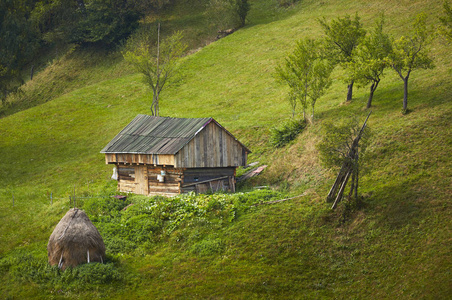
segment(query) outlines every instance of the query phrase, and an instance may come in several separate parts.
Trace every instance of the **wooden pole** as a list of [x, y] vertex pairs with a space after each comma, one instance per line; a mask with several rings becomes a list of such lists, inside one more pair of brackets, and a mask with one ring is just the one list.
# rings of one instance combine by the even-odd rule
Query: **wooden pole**
[[352, 172], [350, 171], [349, 170], [342, 184], [338, 194], [331, 208], [331, 209], [335, 209], [337, 205], [341, 200], [343, 193], [349, 178]]
[[346, 169], [346, 164], [344, 163], [333, 185], [329, 192], [326, 200], [327, 202], [331, 202], [335, 195], [338, 187], [339, 187], [346, 173], [344, 173]]

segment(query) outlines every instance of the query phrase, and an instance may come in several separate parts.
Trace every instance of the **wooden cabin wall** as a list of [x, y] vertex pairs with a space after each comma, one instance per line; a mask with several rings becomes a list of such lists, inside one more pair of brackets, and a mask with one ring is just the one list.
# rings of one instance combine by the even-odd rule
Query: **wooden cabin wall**
[[203, 168], [226, 167], [234, 167], [246, 165], [247, 155], [245, 148], [236, 140], [222, 128], [212, 122], [209, 124], [175, 155], [175, 166], [181, 168]]
[[[179, 169], [172, 168], [166, 167], [156, 167], [148, 166], [148, 177], [149, 191], [149, 195], [162, 195], [173, 196], [181, 193], [180, 187], [182, 179], [183, 171]], [[161, 174], [161, 171], [165, 171], [164, 182], [158, 182], [157, 176]]]
[[174, 155], [165, 155], [161, 154], [159, 155], [145, 154], [111, 153], [106, 153], [105, 156], [107, 164], [115, 164], [119, 163], [126, 164], [135, 164], [158, 165], [173, 165], [174, 167], [175, 162]]
[[183, 178], [182, 193], [195, 192], [200, 193], [204, 193], [210, 190], [214, 192], [221, 191], [226, 191], [235, 192], [235, 167], [228, 168], [189, 168], [184, 170]]
[[135, 193], [135, 170], [134, 166], [117, 165], [118, 175], [118, 187], [120, 192], [128, 192]]
[[[127, 165], [117, 164], [118, 174], [118, 185], [120, 192], [129, 192], [137, 194], [150, 195], [159, 195], [172, 196], [193, 191], [199, 193], [204, 193], [210, 190], [214, 192], [221, 191], [230, 191], [235, 192], [235, 167], [223, 168], [192, 168], [184, 169], [160, 166], [134, 165]], [[165, 171], [164, 182], [159, 182], [158, 175], [161, 175], [161, 171]]]

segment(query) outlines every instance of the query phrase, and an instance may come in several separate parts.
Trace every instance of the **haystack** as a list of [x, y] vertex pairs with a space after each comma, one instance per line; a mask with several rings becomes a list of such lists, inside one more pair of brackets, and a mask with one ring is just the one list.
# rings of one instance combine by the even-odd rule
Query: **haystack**
[[74, 267], [80, 264], [94, 262], [103, 262], [105, 255], [105, 246], [102, 238], [97, 229], [92, 223], [84, 211], [76, 208], [73, 208], [68, 211], [55, 228], [49, 239], [47, 247], [48, 253], [48, 260], [50, 265], [56, 265], [63, 270], [68, 267]]

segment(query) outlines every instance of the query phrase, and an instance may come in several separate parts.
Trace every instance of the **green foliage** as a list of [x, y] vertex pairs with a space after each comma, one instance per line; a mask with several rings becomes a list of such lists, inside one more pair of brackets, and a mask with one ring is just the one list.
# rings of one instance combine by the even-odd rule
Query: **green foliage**
[[239, 24], [241, 28], [242, 27], [245, 26], [247, 16], [250, 9], [250, 5], [248, 1], [249, 0], [235, 0], [235, 10], [240, 22]]
[[283, 147], [293, 140], [303, 131], [306, 126], [306, 121], [302, 120], [290, 120], [287, 121], [279, 127], [275, 127], [271, 129], [270, 143], [274, 146], [278, 148]]
[[298, 2], [300, 1], [298, 0], [277, 0], [278, 5], [281, 7], [288, 7], [293, 5]]
[[33, 60], [39, 45], [38, 32], [33, 28], [28, 16], [29, 12], [27, 8], [27, 1], [1, 1], [0, 4], [0, 99], [3, 105], [6, 105], [7, 94], [17, 91], [18, 87], [23, 83], [20, 73], [23, 67]]
[[[370, 25], [378, 8], [385, 8], [389, 31], [396, 35], [410, 31], [411, 19], [421, 10], [433, 16], [442, 12], [442, 0], [416, 2], [407, 10], [406, 3], [394, 1], [306, 1], [288, 10], [275, 9], [275, 0], [252, 1], [248, 27], [224, 40], [210, 44], [184, 60], [185, 81], [167, 91], [163, 109], [178, 117], [197, 117], [211, 114], [253, 151], [248, 159], [270, 165], [254, 182], [261, 184], [288, 182], [291, 193], [307, 191], [306, 196], [275, 204], [248, 208], [246, 213], [237, 212], [233, 222], [215, 218], [186, 220], [168, 236], [152, 242], [151, 247], [144, 243], [133, 250], [118, 251], [116, 267], [124, 277], [133, 272], [135, 279], [75, 289], [65, 285], [46, 286], [14, 279], [8, 270], [1, 271], [1, 296], [8, 299], [68, 298], [72, 299], [181, 298], [273, 298], [296, 299], [301, 295], [309, 299], [348, 298], [351, 290], [354, 298], [446, 299], [451, 295], [450, 274], [450, 248], [448, 244], [451, 220], [450, 197], [450, 126], [451, 114], [450, 47], [442, 43], [434, 43], [430, 53], [439, 60], [435, 72], [418, 71], [410, 100], [414, 112], [401, 119], [397, 105], [397, 77], [388, 75], [381, 89], [381, 98], [370, 120], [375, 133], [375, 145], [369, 149], [372, 172], [361, 181], [361, 191], [368, 195], [365, 209], [351, 214], [346, 222], [338, 224], [338, 213], [327, 210], [323, 200], [332, 180], [318, 164], [318, 153], [313, 147], [321, 138], [320, 128], [312, 127], [289, 149], [273, 150], [268, 143], [268, 130], [287, 115], [287, 104], [279, 100], [283, 91], [275, 85], [271, 74], [277, 60], [282, 60], [295, 40], [307, 36], [315, 38], [321, 35], [319, 27], [312, 24], [321, 14], [330, 18], [357, 11]], [[100, 190], [111, 174], [111, 166], [106, 166], [99, 150], [138, 113], [144, 113], [146, 91], [139, 82], [139, 75], [132, 75], [123, 64], [102, 53], [92, 51], [68, 57], [32, 81], [37, 92], [32, 94], [52, 101], [0, 119], [0, 155], [2, 162], [0, 173], [1, 236], [0, 251], [2, 257], [8, 257], [18, 250], [38, 255], [42, 262], [46, 261], [45, 245], [52, 230], [67, 210], [67, 196], [75, 184], [77, 191], [86, 189], [86, 182], [90, 180], [89, 190]], [[343, 104], [340, 95], [341, 83], [334, 81], [326, 98], [315, 106], [323, 122], [327, 120], [337, 123], [345, 116], [362, 110], [360, 102]], [[191, 10], [199, 1], [176, 1], [182, 5], [175, 15], [172, 11], [163, 19], [175, 30], [198, 21], [198, 13]], [[200, 257], [191, 252], [192, 246], [201, 240], [217, 240], [225, 247], [217, 254]], [[46, 190], [64, 198], [50, 206]], [[200, 37], [196, 48], [209, 44], [211, 39]], [[16, 205], [11, 207], [11, 190], [16, 194]], [[242, 196], [234, 201], [246, 204], [248, 196]], [[358, 91], [357, 99], [363, 98], [368, 91]], [[253, 193], [254, 201], [267, 196]], [[297, 181], [304, 182], [301, 191], [297, 190]], [[190, 35], [195, 36], [198, 31], [190, 26]], [[343, 76], [342, 70], [336, 70], [334, 75]]]
[[384, 71], [388, 66], [387, 60], [392, 50], [392, 45], [389, 35], [383, 32], [384, 20], [384, 15], [380, 15], [382, 16], [377, 20], [376, 25], [373, 31], [371, 31], [370, 35], [365, 37], [361, 43], [355, 48], [351, 61], [347, 63], [348, 81], [355, 81], [360, 86], [364, 86], [371, 84], [369, 99], [367, 104], [367, 108], [371, 108], [372, 97], [380, 82], [383, 75]]
[[107, 284], [124, 282], [125, 277], [112, 262], [102, 264], [98, 263], [83, 264], [73, 268], [68, 268], [62, 272], [57, 266], [51, 267], [45, 257], [37, 257], [29, 254], [15, 253], [17, 254], [5, 257], [0, 260], [0, 269], [3, 274], [8, 273], [14, 281], [37, 284], [42, 287], [54, 289], [69, 288], [79, 291], [94, 289], [99, 285], [107, 285]]
[[318, 41], [306, 37], [305, 39], [298, 41], [295, 50], [285, 59], [285, 63], [276, 68], [276, 75], [279, 80], [287, 84], [290, 88], [289, 95], [289, 102], [292, 108], [292, 114], [295, 115], [296, 104], [299, 99], [303, 109], [303, 118], [306, 119], [305, 112], [309, 101], [312, 108], [312, 119], [314, 116], [314, 107], [316, 102], [326, 91], [331, 84], [330, 75], [333, 69], [329, 61], [324, 58], [323, 49]]
[[[352, 59], [354, 51], [366, 34], [366, 31], [363, 27], [357, 12], [353, 21], [348, 13], [344, 18], [339, 17], [329, 23], [328, 23], [325, 18], [318, 20], [323, 29], [325, 36], [325, 51], [330, 61], [334, 64], [338, 64], [345, 69], [347, 65]], [[347, 101], [352, 100], [353, 94], [353, 81], [348, 81], [348, 86]]]
[[441, 33], [450, 41], [452, 41], [452, 10], [448, 2], [446, 1], [445, 0], [443, 6], [444, 10], [444, 14], [443, 16], [439, 18], [442, 24], [441, 28], [440, 29]]
[[319, 20], [320, 25], [322, 26], [325, 38], [327, 54], [332, 61], [336, 63], [343, 64], [351, 61], [354, 49], [357, 47], [366, 34], [366, 30], [364, 28], [357, 13], [353, 20], [350, 15], [346, 14], [345, 17], [338, 17], [337, 19], [331, 20], [329, 24], [325, 18]]
[[222, 252], [223, 251], [225, 247], [221, 239], [205, 239], [195, 244], [191, 247], [191, 252], [196, 255], [201, 256], [206, 256], [215, 255]]
[[79, 21], [72, 30], [71, 35], [71, 42], [82, 43], [100, 43], [104, 45], [111, 45], [128, 37], [138, 26], [138, 22], [141, 16], [141, 12], [134, 6], [133, 1], [114, 1], [96, 0], [87, 4], [85, 9], [77, 11]]
[[433, 29], [427, 26], [426, 21], [427, 16], [422, 13], [416, 16], [416, 19], [413, 24], [413, 32], [408, 36], [402, 36], [393, 42], [392, 51], [389, 57], [389, 61], [393, 69], [397, 73], [404, 83], [404, 89], [403, 112], [407, 112], [408, 98], [408, 81], [412, 71], [419, 69], [431, 69], [435, 67], [432, 59], [429, 55], [430, 51], [429, 47], [432, 42], [434, 37], [434, 33]]
[[111, 197], [106, 196], [99, 198], [96, 197], [87, 199], [84, 201], [83, 208], [87, 214], [89, 214], [94, 220], [101, 219], [114, 215], [127, 206], [131, 202], [118, 199]]
[[[151, 111], [153, 116], [159, 116], [160, 107], [159, 96], [163, 89], [173, 81], [177, 81], [178, 74], [179, 60], [184, 53], [187, 47], [182, 41], [183, 37], [183, 33], [179, 31], [160, 42], [158, 39], [156, 50], [150, 42], [151, 40], [150, 35], [135, 36], [128, 40], [127, 50], [123, 52], [124, 59], [134, 67], [138, 72], [142, 74], [144, 83], [151, 88], [153, 97], [152, 98]], [[159, 23], [158, 34], [160, 34], [160, 25]]]
[[248, 0], [209, 0], [206, 9], [207, 18], [210, 26], [216, 27], [218, 30], [233, 29], [245, 26], [247, 16], [250, 9], [250, 5]]
[[254, 191], [249, 193], [201, 195], [189, 194], [170, 198], [158, 196], [150, 198], [146, 197], [134, 197], [130, 206], [123, 210], [125, 203], [118, 202], [119, 200], [108, 199], [103, 201], [96, 199], [85, 203], [83, 208], [97, 227], [103, 238], [108, 252], [113, 254], [128, 253], [140, 247], [148, 248], [161, 240], [166, 238], [174, 232], [187, 224], [196, 220], [210, 224], [216, 224], [221, 227], [235, 220], [240, 214], [246, 212], [252, 204], [281, 196], [280, 194], [272, 191]]
[[45, 41], [59, 45], [69, 43], [89, 44], [96, 43], [105, 46], [109, 46], [127, 37], [138, 25], [138, 21], [142, 14], [142, 10], [141, 1], [123, 1], [115, 0], [111, 1], [101, 0], [70, 1], [66, 0], [53, 0], [51, 1], [37, 1], [37, 2], [31, 13], [32, 19], [42, 32]]
[[[357, 136], [362, 126], [356, 117], [350, 117], [345, 122], [337, 124], [332, 122], [326, 122], [322, 125], [323, 137], [321, 142], [317, 145], [320, 155], [321, 160], [325, 167], [332, 168], [340, 168], [344, 162], [351, 159], [348, 155], [352, 145], [353, 141]], [[361, 138], [358, 149], [360, 162], [359, 165], [362, 166], [361, 160], [363, 160], [366, 154], [366, 150], [369, 144], [371, 135], [370, 127], [366, 126]]]

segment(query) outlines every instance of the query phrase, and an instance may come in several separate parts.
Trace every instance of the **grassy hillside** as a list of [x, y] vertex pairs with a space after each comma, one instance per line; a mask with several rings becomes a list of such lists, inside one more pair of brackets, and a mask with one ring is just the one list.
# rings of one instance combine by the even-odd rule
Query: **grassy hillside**
[[[368, 172], [360, 183], [365, 205], [349, 214], [344, 204], [334, 213], [324, 201], [336, 173], [321, 167], [315, 145], [321, 140], [321, 126], [326, 121], [338, 122], [353, 115], [365, 119], [368, 88], [356, 89], [352, 103], [345, 105], [346, 85], [340, 79], [343, 71], [336, 69], [333, 86], [318, 102], [316, 120], [291, 145], [275, 150], [268, 142], [270, 129], [291, 117], [291, 111], [285, 99], [286, 88], [276, 83], [273, 76], [275, 67], [303, 36], [322, 37], [318, 17], [329, 19], [358, 12], [367, 28], [371, 27], [379, 12], [384, 11], [389, 32], [396, 38], [408, 31], [416, 15], [425, 12], [431, 25], [437, 25], [443, 1], [303, 1], [290, 9], [278, 9], [272, 0], [252, 1], [248, 26], [212, 44], [203, 28], [202, 13], [193, 17], [194, 5], [187, 7], [188, 0], [167, 16], [169, 28], [189, 27], [193, 48], [209, 44], [183, 60], [183, 81], [162, 94], [161, 115], [176, 117], [214, 117], [253, 151], [248, 160], [270, 165], [265, 172], [249, 184], [270, 186], [274, 191], [254, 192], [240, 196], [212, 196], [203, 200], [208, 207], [206, 215], [184, 219], [174, 228], [163, 222], [150, 241], [131, 251], [109, 251], [109, 265], [102, 271], [111, 276], [106, 279], [87, 267], [78, 273], [57, 274], [46, 266], [46, 244], [55, 225], [70, 207], [69, 195], [100, 197], [92, 199], [79, 199], [78, 205], [94, 213], [93, 203], [107, 203], [103, 197], [114, 193], [114, 183], [109, 180], [111, 169], [99, 152], [137, 113], [149, 113], [150, 97], [138, 74], [133, 74], [117, 55], [95, 57], [76, 51], [43, 71], [27, 86], [32, 96], [42, 89], [42, 99], [31, 96], [0, 119], [0, 276], [5, 283], [0, 289], [1, 298], [207, 298], [211, 299], [322, 298], [446, 299], [452, 293], [451, 268], [451, 172], [452, 67], [451, 46], [440, 38], [435, 40], [431, 53], [436, 65], [434, 70], [414, 71], [410, 79], [409, 114], [402, 116], [403, 83], [390, 69], [376, 91], [369, 125], [374, 133], [369, 151]], [[110, 216], [91, 214], [103, 236], [110, 236], [118, 217], [127, 218], [125, 214], [112, 212]], [[250, 207], [254, 202], [302, 194], [303, 197], [273, 205]], [[129, 200], [137, 205], [159, 204], [174, 208], [171, 203], [131, 196]]]

